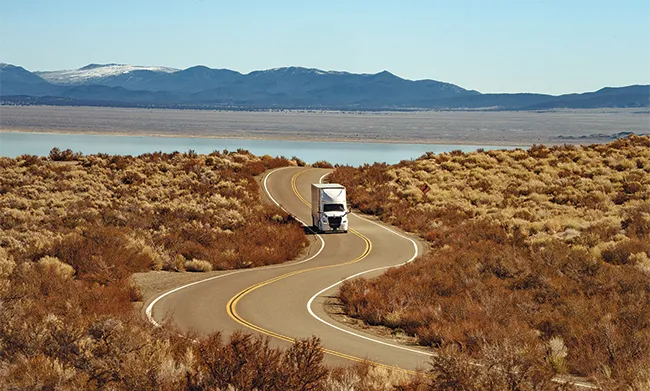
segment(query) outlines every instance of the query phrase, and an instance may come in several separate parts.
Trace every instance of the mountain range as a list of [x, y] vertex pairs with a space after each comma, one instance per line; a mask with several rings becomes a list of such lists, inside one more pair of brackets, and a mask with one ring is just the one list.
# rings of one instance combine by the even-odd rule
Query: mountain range
[[0, 103], [5, 104], [35, 104], [132, 107], [233, 109], [247, 110], [256, 109], [329, 109], [352, 110], [473, 109], [502, 110], [542, 110], [562, 108], [607, 108], [619, 107], [650, 108], [650, 85], [638, 85], [614, 88], [608, 87], [594, 92], [560, 95], [522, 93], [508, 94], [484, 94], [448, 83], [432, 80], [406, 80], [386, 71], [375, 74], [362, 74], [297, 67], [289, 67], [250, 72], [246, 74], [226, 69], [213, 69], [203, 66], [195, 66], [182, 70], [158, 66], [138, 66], [119, 64], [92, 64], [73, 70], [31, 72], [19, 66], [0, 62]]

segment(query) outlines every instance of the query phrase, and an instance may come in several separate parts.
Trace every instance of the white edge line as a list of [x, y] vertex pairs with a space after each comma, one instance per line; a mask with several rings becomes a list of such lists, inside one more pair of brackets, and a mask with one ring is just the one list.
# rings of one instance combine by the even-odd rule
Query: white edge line
[[[323, 323], [335, 329], [346, 333], [350, 335], [383, 345], [427, 356], [431, 356], [434, 354], [389, 343], [362, 335], [342, 328], [326, 321], [315, 314], [311, 308], [314, 300], [324, 292], [339, 285], [348, 280], [369, 273], [376, 271], [390, 268], [399, 265], [390, 265], [371, 269], [352, 275], [321, 290], [311, 297], [307, 304], [307, 309], [311, 316]], [[415, 241], [384, 226], [375, 222], [362, 217], [355, 214], [356, 217], [376, 225], [398, 236], [410, 241], [413, 245], [414, 249], [414, 253], [412, 257], [403, 264], [411, 263], [418, 255], [419, 251]], [[330, 173], [327, 173], [319, 179], [320, 183]]]
[[153, 325], [157, 327], [162, 326], [157, 322], [155, 321], [152, 314], [153, 308], [157, 302], [165, 297], [178, 291], [189, 287], [195, 285], [213, 280], [224, 277], [243, 272], [245, 270], [241, 270], [222, 275], [216, 276], [184, 285], [173, 289], [162, 294], [155, 298], [147, 307], [145, 312], [148, 319]]
[[[333, 328], [348, 334], [379, 344], [406, 351], [428, 356], [435, 356], [435, 353], [427, 352], [389, 343], [362, 335], [339, 327], [324, 320], [314, 313], [311, 308], [314, 300], [324, 292], [341, 284], [345, 281], [372, 272], [397, 266], [388, 266], [380, 267], [364, 271], [348, 277], [323, 289], [311, 297], [307, 304], [308, 312], [315, 318], [321, 322]], [[408, 240], [413, 244], [415, 252], [413, 256], [403, 264], [411, 263], [418, 255], [419, 250], [415, 241], [385, 226], [356, 214], [354, 216], [361, 219], [376, 225], [398, 236]], [[559, 378], [554, 378], [553, 381], [557, 383], [570, 383], [579, 387], [594, 389], [600, 389], [599, 387], [579, 380], [566, 380]], [[328, 172], [321, 177], [319, 181], [320, 182], [332, 172]]]
[[[325, 243], [321, 235], [316, 234], [321, 242], [321, 247], [314, 255], [304, 260], [294, 263], [271, 266], [266, 266], [258, 268], [238, 270], [225, 274], [204, 279], [204, 280], [197, 281], [175, 288], [156, 297], [147, 307], [145, 311], [147, 318], [153, 325], [157, 327], [162, 326], [154, 320], [152, 312], [155, 305], [159, 301], [165, 297], [178, 291], [195, 285], [221, 278], [241, 273], [254, 271], [262, 269], [273, 269], [293, 266], [307, 262], [317, 257], [323, 250], [325, 246]], [[265, 177], [263, 183], [264, 190], [273, 203], [279, 207], [284, 211], [288, 213], [271, 195], [267, 185], [267, 180], [274, 172], [291, 167], [282, 167], [269, 172]], [[305, 225], [307, 225], [297, 217], [296, 220]]]
[[313, 312], [311, 306], [314, 300], [324, 292], [336, 286], [341, 284], [345, 281], [362, 275], [367, 273], [390, 268], [395, 266], [385, 266], [383, 267], [375, 268], [358, 273], [348, 277], [323, 289], [310, 298], [307, 304], [308, 311], [314, 318], [327, 325], [335, 329], [360, 338], [383, 345], [427, 356], [433, 356], [433, 354], [431, 353], [402, 346], [396, 345], [375, 339], [347, 330], [326, 321], [321, 318]]
[[[376, 343], [398, 349], [428, 356], [434, 356], [435, 354], [389, 343], [358, 334], [329, 323], [318, 316], [312, 311], [311, 307], [314, 300], [324, 292], [336, 286], [341, 284], [345, 281], [372, 272], [397, 266], [397, 265], [379, 267], [364, 271], [348, 277], [323, 289], [311, 297], [307, 304], [308, 311], [314, 318], [327, 325], [333, 328], [351, 335]], [[145, 312], [148, 319], [154, 326], [158, 327], [161, 325], [153, 319], [152, 311], [155, 304], [164, 297], [191, 286], [236, 274], [260, 270], [261, 268], [244, 269], [194, 282], [175, 288], [162, 294], [154, 299], [148, 306]], [[415, 241], [389, 228], [363, 217], [354, 214], [356, 217], [376, 225], [398, 236], [408, 240], [414, 245], [414, 255], [403, 264], [411, 263], [418, 255], [419, 251]], [[321, 246], [317, 253], [310, 257], [302, 261], [294, 263], [267, 267], [262, 267], [265, 269], [272, 269], [279, 268], [301, 264], [310, 261], [319, 255], [324, 249], [325, 243], [321, 235], [315, 234], [321, 242]], [[291, 167], [282, 167], [269, 172], [265, 177], [263, 183], [264, 190], [273, 203], [289, 214], [271, 195], [267, 185], [267, 180], [274, 172]], [[598, 389], [598, 387], [589, 384], [574, 382], [572, 383], [587, 388]], [[321, 181], [332, 172], [329, 172], [320, 177], [319, 182]], [[553, 380], [560, 383], [568, 382], [558, 379]], [[303, 221], [294, 216], [295, 219], [305, 225]]]

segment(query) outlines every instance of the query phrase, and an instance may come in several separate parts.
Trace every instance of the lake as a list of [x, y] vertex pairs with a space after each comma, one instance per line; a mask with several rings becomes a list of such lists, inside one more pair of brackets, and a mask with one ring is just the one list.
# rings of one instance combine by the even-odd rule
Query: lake
[[47, 156], [52, 148], [56, 147], [62, 150], [68, 149], [85, 154], [93, 154], [100, 153], [136, 156], [145, 153], [160, 151], [169, 153], [175, 151], [184, 152], [191, 150], [205, 155], [216, 150], [228, 150], [245, 149], [256, 155], [284, 156], [289, 158], [295, 156], [309, 163], [324, 160], [336, 164], [357, 166], [365, 163], [384, 162], [391, 164], [404, 160], [414, 159], [428, 152], [440, 153], [454, 150], [473, 151], [480, 148], [489, 149], [514, 148], [508, 147], [472, 145], [367, 143], [361, 142], [333, 142], [266, 140], [204, 138], [186, 138], [142, 136], [125, 136], [11, 132], [0, 133], [0, 156], [15, 157], [24, 154]]

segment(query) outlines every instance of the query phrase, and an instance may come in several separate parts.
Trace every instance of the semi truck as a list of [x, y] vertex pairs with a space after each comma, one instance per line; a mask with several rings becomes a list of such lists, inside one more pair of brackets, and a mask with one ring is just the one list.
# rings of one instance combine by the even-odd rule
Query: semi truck
[[348, 216], [349, 211], [346, 201], [346, 191], [345, 187], [339, 184], [312, 184], [311, 191], [312, 222], [317, 231], [321, 233], [341, 232], [345, 234], [348, 230]]

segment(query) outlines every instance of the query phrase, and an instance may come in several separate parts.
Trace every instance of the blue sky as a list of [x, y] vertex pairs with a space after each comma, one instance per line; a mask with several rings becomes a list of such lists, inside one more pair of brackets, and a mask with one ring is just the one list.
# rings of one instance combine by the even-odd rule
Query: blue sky
[[29, 70], [47, 70], [77, 68], [90, 63], [124, 63], [140, 65], [161, 65], [182, 68], [200, 64], [215, 68], [229, 68], [245, 73], [255, 70], [294, 65], [359, 73], [374, 73], [385, 70], [408, 79], [434, 79], [485, 92], [538, 92], [555, 94], [596, 90], [602, 87], [650, 83], [650, 0], [587, 0], [381, 1], [298, 1], [136, 0], [132, 1], [110, 0], [0, 0], [0, 61], [22, 66]]

